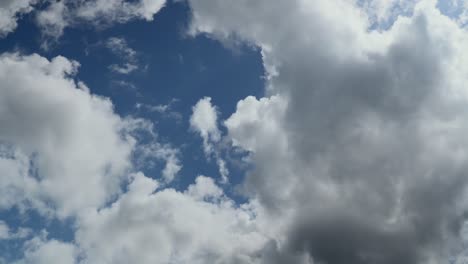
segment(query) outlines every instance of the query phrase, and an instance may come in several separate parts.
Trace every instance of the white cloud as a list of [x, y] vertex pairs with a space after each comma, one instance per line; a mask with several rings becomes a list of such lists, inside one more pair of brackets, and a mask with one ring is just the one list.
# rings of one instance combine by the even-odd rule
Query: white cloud
[[25, 243], [24, 253], [24, 257], [19, 261], [13, 263], [16, 264], [72, 264], [76, 263], [77, 253], [76, 248], [71, 244], [62, 242], [55, 240], [47, 240], [46, 234], [42, 234], [41, 236], [33, 238]]
[[182, 118], [183, 118], [181, 113], [174, 110], [174, 106], [179, 100], [175, 98], [172, 98], [168, 103], [164, 104], [152, 105], [140, 103], [137, 103], [135, 107], [139, 110], [144, 110], [149, 112], [153, 112], [161, 114], [162, 117], [165, 117], [175, 119], [176, 122], [181, 122]]
[[15, 231], [11, 230], [7, 223], [1, 220], [0, 221], [0, 241], [3, 240], [12, 240], [25, 238], [29, 236], [32, 232], [30, 229], [26, 228], [19, 228]]
[[134, 19], [142, 19], [151, 21], [156, 13], [165, 5], [165, 0], [140, 0], [136, 1], [116, 0], [101, 0], [81, 1], [65, 0], [51, 3], [47, 9], [38, 12], [37, 24], [42, 28], [45, 35], [56, 38], [60, 37], [66, 27], [73, 26], [82, 23], [90, 23], [99, 26], [104, 26], [117, 23], [124, 23]]
[[[110, 207], [99, 211], [90, 212], [80, 220], [77, 236], [77, 242], [86, 253], [84, 262], [89, 263], [233, 263], [254, 263], [255, 258], [255, 252], [262, 248], [266, 239], [258, 232], [248, 208], [235, 208], [234, 202], [224, 197], [223, 192], [209, 178], [203, 177], [198, 178], [195, 185], [190, 186], [187, 192], [178, 192], [172, 189], [158, 190], [159, 183], [140, 174], [135, 175], [128, 192]], [[218, 202], [208, 202], [204, 199], [216, 200]]]
[[130, 48], [127, 42], [124, 38], [112, 37], [106, 41], [106, 47], [115, 55], [119, 57], [123, 62], [122, 64], [113, 64], [109, 65], [109, 69], [114, 72], [122, 74], [129, 74], [133, 72], [139, 68], [138, 62], [137, 53], [134, 49]]
[[[449, 248], [458, 241], [459, 230], [451, 224], [463, 222], [467, 182], [464, 175], [468, 158], [464, 136], [468, 130], [465, 86], [468, 66], [464, 47], [468, 44], [468, 35], [458, 24], [435, 9], [435, 1], [421, 1], [407, 17], [398, 17], [391, 27], [379, 31], [369, 30], [372, 13], [355, 5], [355, 1], [339, 0], [314, 2], [306, 1], [223, 1], [189, 0], [193, 12], [192, 33], [207, 33], [223, 42], [242, 40], [260, 47], [267, 76], [267, 97], [258, 100], [250, 96], [240, 102], [236, 112], [225, 123], [234, 144], [251, 152], [249, 159], [254, 167], [247, 175], [245, 188], [250, 197], [258, 200], [269, 215], [265, 224], [275, 230], [273, 236], [285, 239], [276, 250], [278, 255], [295, 252], [311, 256], [305, 263], [443, 263], [447, 258]], [[378, 16], [386, 19], [396, 1], [372, 3], [380, 10]]]
[[[65, 28], [69, 26], [69, 22], [70, 23], [64, 15], [67, 12], [69, 12], [65, 1], [57, 1], [50, 5], [45, 9], [38, 12], [36, 18], [37, 24], [40, 25], [42, 31], [44, 35], [58, 37], [63, 35]], [[46, 41], [45, 45], [48, 43]]]
[[215, 106], [211, 105], [211, 97], [205, 97], [200, 99], [197, 103], [192, 109], [193, 112], [190, 118], [190, 123], [191, 129], [200, 134], [203, 140], [203, 146], [206, 157], [215, 156], [216, 162], [219, 168], [219, 172], [222, 178], [222, 182], [227, 182], [229, 174], [225, 161], [221, 157], [221, 155], [216, 146], [221, 142], [221, 133], [218, 127], [218, 111]]
[[[0, 121], [2, 125], [0, 129], [0, 168], [4, 177], [0, 184], [1, 195], [0, 206], [5, 209], [14, 206], [32, 206], [44, 213], [56, 211], [61, 216], [70, 216], [88, 207], [94, 208], [103, 206], [120, 191], [121, 184], [126, 178], [133, 166], [131, 158], [135, 151], [146, 146], [140, 144], [136, 149], [136, 130], [153, 129], [147, 121], [121, 117], [114, 113], [113, 106], [108, 99], [90, 94], [88, 89], [81, 83], [76, 83], [72, 78], [79, 64], [59, 56], [50, 61], [37, 55], [23, 56], [19, 54], [5, 54], [0, 57], [0, 80], [3, 84], [0, 88]], [[159, 159], [166, 161], [166, 167], [163, 174], [165, 178], [172, 179], [181, 167], [176, 155], [177, 151], [158, 143], [155, 138], [151, 140], [152, 150]]]
[[218, 122], [218, 115], [217, 110], [211, 103], [211, 98], [206, 97], [199, 100], [193, 108], [193, 113], [190, 119], [190, 124], [192, 129], [200, 134], [204, 141], [205, 152], [209, 153], [212, 151], [212, 147], [209, 142], [218, 142], [221, 137], [217, 122]]
[[121, 65], [115, 64], [111, 64], [109, 67], [110, 70], [116, 73], [123, 74], [129, 74], [133, 72], [139, 68], [138, 65], [129, 63], [125, 63]]
[[[153, 157], [167, 162], [162, 172], [163, 181], [171, 181], [180, 168], [176, 149], [156, 142], [137, 147], [139, 129], [154, 135], [150, 122], [116, 115], [110, 100], [90, 94], [89, 89], [73, 80], [78, 64], [60, 56], [50, 61], [37, 55], [3, 54], [0, 59], [0, 170], [4, 176], [0, 182], [0, 208], [19, 205], [75, 218], [76, 238], [70, 244], [40, 236], [26, 243], [23, 263], [248, 263], [280, 263], [387, 264], [444, 263], [449, 246], [457, 242], [466, 207], [468, 129], [467, 56], [468, 34], [454, 21], [441, 15], [429, 0], [416, 5], [414, 14], [407, 18], [399, 17], [389, 30], [369, 31], [369, 19], [353, 1], [334, 0], [311, 3], [305, 0], [283, 1], [229, 1], [189, 0], [193, 14], [192, 32], [204, 32], [223, 41], [246, 41], [261, 48], [267, 79], [266, 95], [262, 98], [247, 97], [239, 102], [235, 113], [224, 122], [233, 145], [249, 152], [247, 161], [254, 165], [248, 172], [243, 187], [250, 201], [237, 206], [211, 178], [200, 176], [184, 191], [177, 191], [140, 173], [128, 174], [138, 166], [131, 161], [140, 150], [144, 165]], [[224, 165], [218, 150], [223, 138], [218, 125], [218, 113], [210, 98], [203, 98], [194, 106], [189, 125], [203, 138], [205, 154], [215, 156], [221, 171]], [[96, 11], [87, 10], [82, 17], [92, 17], [103, 12], [108, 15], [118, 1], [94, 1]], [[11, 237], [12, 232], [5, 223], [0, 223], [0, 237]], [[126, 180], [130, 181], [127, 192], [121, 195], [120, 187]]]
[[17, 26], [17, 21], [21, 15], [28, 13], [33, 10], [33, 5], [38, 1], [34, 0], [2, 0], [0, 3], [0, 38], [5, 36], [15, 30]]

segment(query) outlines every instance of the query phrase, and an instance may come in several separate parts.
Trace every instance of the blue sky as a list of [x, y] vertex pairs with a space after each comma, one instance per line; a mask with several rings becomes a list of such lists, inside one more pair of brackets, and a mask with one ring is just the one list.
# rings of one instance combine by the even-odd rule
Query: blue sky
[[466, 263], [466, 228], [468, 145], [464, 135], [468, 132], [468, 94], [465, 86], [468, 76], [467, 32], [468, 4], [465, 0], [443, 1], [421, 0], [332, 0], [324, 2], [256, 0], [223, 1], [209, 0], [61, 0], [8, 0], [0, 3], [0, 203], [0, 264], [168, 263], [313, 264], [381, 264]]

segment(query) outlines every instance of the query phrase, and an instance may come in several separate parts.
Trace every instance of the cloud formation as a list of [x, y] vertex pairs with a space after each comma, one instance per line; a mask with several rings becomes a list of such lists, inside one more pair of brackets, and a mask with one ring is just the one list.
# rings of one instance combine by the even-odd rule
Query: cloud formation
[[[459, 245], [467, 210], [468, 129], [467, 56], [468, 36], [458, 20], [441, 14], [434, 1], [364, 1], [336, 0], [311, 2], [306, 0], [277, 1], [269, 0], [189, 0], [192, 16], [191, 33], [208, 35], [230, 45], [244, 42], [261, 50], [266, 80], [265, 94], [260, 99], [250, 96], [238, 102], [235, 112], [225, 121], [219, 120], [218, 110], [209, 97], [202, 98], [193, 108], [189, 126], [202, 138], [205, 155], [216, 158], [223, 177], [219, 145], [229, 139], [233, 148], [245, 151], [244, 161], [250, 165], [240, 191], [248, 198], [243, 204], [233, 200], [211, 177], [199, 176], [186, 188], [177, 190], [168, 186], [182, 167], [177, 149], [158, 142], [152, 124], [146, 120], [119, 116], [108, 98], [93, 95], [85, 85], [74, 79], [79, 64], [61, 56], [50, 60], [38, 55], [4, 54], [0, 56], [0, 170], [0, 209], [36, 210], [45, 217], [73, 220], [74, 239], [67, 242], [49, 238], [46, 231], [34, 235], [28, 230], [13, 231], [5, 222], [0, 222], [0, 239], [25, 239], [22, 263], [198, 263], [257, 264], [432, 264], [447, 263]], [[54, 2], [38, 18], [59, 36], [65, 27], [79, 21], [94, 23], [124, 22], [137, 17], [148, 19], [164, 4], [160, 1], [68, 1]], [[145, 175], [140, 169], [155, 160], [166, 162], [161, 175]], [[115, 38], [112, 46], [120, 54], [132, 57], [135, 53]], [[375, 23], [391, 23], [386, 27], [374, 27]], [[225, 136], [219, 126], [222, 121], [227, 132]], [[152, 141], [141, 143], [141, 134]], [[393, 14], [399, 8], [406, 16]], [[163, 106], [153, 111], [167, 111]]]
[[12, 32], [16, 29], [18, 17], [24, 14], [28, 13], [33, 10], [33, 6], [38, 0], [4, 0], [0, 2], [0, 38], [3, 37]]
[[467, 131], [466, 110], [467, 95], [464, 87], [467, 65], [461, 58], [467, 58], [463, 48], [468, 40], [465, 31], [454, 21], [440, 13], [435, 6], [435, 1], [421, 1], [408, 17], [399, 17], [390, 29], [379, 32], [370, 29], [372, 14], [364, 15], [364, 10], [350, 1], [327, 1], [313, 4], [307, 1], [274, 2], [220, 1], [190, 0], [193, 13], [192, 32], [207, 33], [223, 41], [245, 41], [261, 48], [268, 79], [266, 97], [259, 100], [249, 97], [239, 103], [236, 113], [225, 122], [233, 142], [251, 152], [251, 161], [255, 168], [247, 177], [245, 188], [252, 199], [258, 199], [269, 212], [272, 228], [284, 225], [286, 229], [275, 234], [285, 242], [279, 251], [288, 254], [304, 255], [307, 259], [297, 263], [441, 263], [448, 259], [449, 249], [459, 236], [466, 208], [466, 142], [463, 136]]
[[44, 10], [40, 10], [37, 15], [37, 23], [42, 28], [45, 35], [50, 37], [57, 38], [61, 36], [65, 28], [71, 26], [81, 23], [89, 23], [98, 26], [105, 26], [117, 23], [124, 23], [134, 19], [143, 19], [148, 21], [152, 20], [154, 15], [164, 6], [166, 0], [140, 0], [136, 1], [116, 0], [97, 0], [81, 1], [66, 0], [62, 1], [50, 1], [49, 6]]
[[106, 43], [106, 47], [114, 54], [118, 57], [125, 62], [122, 64], [112, 64], [108, 66], [110, 70], [116, 73], [125, 74], [129, 74], [136, 70], [139, 68], [137, 56], [137, 52], [133, 49], [129, 47], [127, 42], [124, 38], [114, 37], [110, 37]]
[[211, 104], [211, 97], [205, 97], [200, 99], [197, 103], [193, 108], [193, 112], [190, 118], [190, 123], [191, 129], [198, 133], [203, 140], [203, 148], [206, 156], [209, 158], [213, 155], [218, 166], [222, 181], [226, 183], [228, 180], [229, 172], [226, 166], [226, 162], [221, 158], [221, 154], [218, 146], [221, 141], [221, 132], [218, 127], [218, 111], [216, 107]]

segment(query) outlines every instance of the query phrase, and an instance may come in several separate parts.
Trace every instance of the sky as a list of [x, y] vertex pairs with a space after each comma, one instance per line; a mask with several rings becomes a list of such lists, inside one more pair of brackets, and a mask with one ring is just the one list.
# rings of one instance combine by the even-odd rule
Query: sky
[[103, 0], [0, 0], [0, 264], [190, 264], [468, 264], [468, 139], [468, 0], [457, 0]]

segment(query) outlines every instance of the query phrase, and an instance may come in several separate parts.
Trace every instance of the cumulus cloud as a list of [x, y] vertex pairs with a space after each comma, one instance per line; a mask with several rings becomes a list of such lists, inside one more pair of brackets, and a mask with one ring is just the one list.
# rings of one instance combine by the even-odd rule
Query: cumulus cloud
[[102, 206], [121, 191], [121, 185], [127, 178], [134, 165], [130, 159], [141, 148], [151, 146], [151, 151], [157, 154], [157, 159], [166, 160], [166, 167], [163, 174], [165, 178], [172, 179], [181, 167], [174, 150], [167, 145], [158, 144], [156, 137], [148, 138], [148, 146], [138, 145], [138, 131], [152, 131], [152, 124], [144, 120], [131, 118], [123, 118], [114, 113], [113, 106], [109, 99], [91, 94], [85, 85], [74, 80], [73, 76], [77, 70], [78, 63], [62, 57], [57, 57], [50, 61], [38, 55], [3, 54], [0, 58], [0, 80], [3, 84], [0, 88], [0, 121], [3, 125], [0, 129], [0, 168], [4, 176], [0, 184], [1, 195], [0, 205], [3, 210], [16, 206], [23, 208], [32, 207], [46, 214], [53, 213], [63, 217], [73, 215], [89, 207], [94, 208]]
[[246, 192], [261, 203], [271, 215], [269, 225], [283, 242], [273, 254], [306, 256], [297, 263], [443, 263], [448, 259], [449, 249], [458, 239], [466, 208], [466, 141], [463, 135], [467, 132], [466, 111], [467, 94], [464, 88], [467, 66], [463, 47], [468, 44], [466, 32], [454, 21], [438, 12], [435, 1], [421, 1], [407, 17], [398, 17], [388, 30], [378, 31], [369, 30], [373, 15], [351, 1], [342, 0], [317, 2], [299, 1], [278, 2], [264, 1], [224, 1], [190, 0], [193, 15], [192, 32], [207, 33], [223, 41], [242, 40], [260, 47], [268, 79], [266, 97], [258, 100], [250, 97], [240, 102], [236, 113], [225, 122], [233, 142], [251, 152], [250, 159], [255, 168], [248, 174], [245, 184]]
[[211, 97], [205, 97], [200, 99], [197, 103], [193, 108], [193, 112], [190, 118], [190, 123], [191, 129], [198, 133], [202, 137], [203, 141], [203, 146], [206, 157], [215, 156], [216, 162], [218, 166], [221, 177], [223, 182], [227, 182], [229, 173], [225, 161], [221, 157], [221, 155], [217, 147], [221, 140], [221, 133], [218, 127], [218, 111], [215, 106], [211, 105]]
[[20, 260], [13, 263], [16, 264], [72, 264], [76, 263], [77, 253], [76, 249], [73, 244], [61, 242], [53, 239], [47, 241], [47, 235], [48, 234], [44, 233], [39, 236], [32, 239], [26, 242], [24, 246], [24, 257]]
[[[33, 208], [46, 215], [73, 216], [75, 236], [73, 241], [63, 242], [48, 238], [47, 234], [37, 235], [25, 242], [22, 263], [128, 263], [371, 264], [400, 264], [446, 263], [459, 241], [466, 215], [468, 147], [466, 136], [468, 129], [467, 56], [468, 35], [458, 22], [441, 14], [433, 1], [420, 1], [406, 17], [398, 16], [388, 29], [371, 30], [375, 19], [388, 19], [389, 13], [370, 9], [374, 5], [385, 10], [401, 2], [393, 1], [367, 6], [350, 0], [310, 1], [188, 0], [193, 16], [192, 33], [205, 33], [226, 43], [243, 41], [260, 48], [266, 73], [266, 90], [263, 98], [247, 97], [237, 103], [236, 111], [224, 122], [231, 144], [248, 152], [246, 162], [251, 163], [241, 190], [249, 200], [238, 205], [210, 177], [200, 176], [183, 191], [165, 187], [180, 169], [176, 149], [152, 140], [150, 144], [139, 145], [139, 133], [154, 134], [151, 124], [141, 119], [119, 117], [108, 99], [91, 94], [85, 85], [73, 80], [79, 63], [60, 57], [48, 60], [38, 55], [3, 54], [0, 58], [0, 152], [0, 208]], [[189, 125], [203, 140], [204, 153], [220, 161], [219, 146], [225, 139], [219, 127], [218, 112], [207, 96], [194, 105]], [[89, 17], [106, 14], [122, 1], [88, 1], [64, 8], [94, 7], [78, 16]], [[166, 161], [161, 181], [138, 172], [138, 155], [142, 164], [149, 164], [153, 158]], [[14, 233], [6, 223], [0, 221], [0, 239], [10, 239]], [[126, 4], [156, 3], [143, 1]]]
[[[92, 95], [84, 85], [75, 81], [73, 77], [79, 64], [61, 56], [50, 61], [38, 55], [3, 54], [0, 59], [0, 79], [3, 83], [0, 93], [3, 100], [0, 109], [0, 120], [4, 125], [0, 130], [1, 150], [0, 167], [3, 177], [0, 185], [3, 210], [17, 206], [27, 209], [34, 209], [50, 217], [72, 217], [76, 234], [74, 241], [65, 242], [49, 238], [46, 231], [24, 242], [22, 259], [15, 262], [19, 264], [28, 263], [201, 263], [214, 262], [231, 263], [251, 263], [268, 239], [258, 229], [252, 204], [238, 205], [227, 197], [211, 178], [201, 176], [184, 191], [163, 188], [159, 181], [150, 178], [140, 173], [130, 173], [135, 165], [131, 160], [132, 155], [145, 156], [138, 151], [145, 149], [149, 155], [168, 160], [162, 174], [164, 180], [171, 180], [180, 167], [175, 151], [164, 145], [137, 145], [140, 133], [154, 133], [151, 123], [141, 119], [122, 118], [113, 112], [112, 104], [108, 99]], [[0, 239], [25, 238], [32, 234], [18, 230], [13, 233], [6, 223], [0, 222]], [[123, 195], [120, 191], [120, 185], [130, 182]]]
[[11, 229], [8, 225], [8, 224], [1, 220], [0, 221], [0, 241], [3, 240], [12, 240], [26, 238], [31, 232], [31, 230], [26, 228], [19, 228], [15, 231]]
[[159, 183], [139, 173], [134, 175], [128, 191], [116, 202], [106, 209], [90, 212], [81, 218], [77, 235], [77, 242], [85, 253], [85, 263], [209, 263], [252, 263], [255, 259], [255, 252], [261, 249], [265, 241], [264, 237], [259, 233], [251, 211], [248, 207], [236, 207], [233, 201], [224, 196], [223, 191], [217, 187], [211, 178], [201, 176], [197, 178], [196, 183], [190, 186], [186, 192], [179, 192], [172, 189], [158, 189]]
[[130, 165], [129, 158], [135, 142], [132, 137], [121, 134], [126, 123], [114, 113], [112, 104], [108, 99], [91, 95], [83, 84], [75, 82], [72, 77], [79, 64], [59, 56], [50, 61], [37, 55], [25, 56], [18, 54], [5, 54], [0, 57], [0, 79], [3, 84], [0, 89], [0, 121], [3, 125], [0, 131], [0, 140], [2, 144], [1, 167], [7, 172], [0, 186], [2, 193], [9, 193], [1, 204], [6, 207], [18, 204], [41, 203], [33, 205], [45, 211], [50, 203], [61, 215], [65, 216], [89, 206], [100, 206], [120, 191], [120, 183]]
[[37, 0], [4, 0], [0, 2], [0, 38], [3, 37], [12, 32], [16, 29], [18, 20], [21, 15], [31, 12], [33, 10], [33, 6], [37, 3]]

